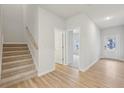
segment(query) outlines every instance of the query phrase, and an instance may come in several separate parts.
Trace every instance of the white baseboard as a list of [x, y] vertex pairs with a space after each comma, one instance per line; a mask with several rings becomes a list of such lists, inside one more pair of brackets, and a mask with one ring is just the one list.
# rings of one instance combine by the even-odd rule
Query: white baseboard
[[42, 76], [55, 70], [55, 68], [53, 68], [51, 69], [41, 73], [38, 73], [38, 76]]
[[27, 44], [27, 42], [3, 42], [3, 44]]
[[101, 59], [105, 60], [103, 59], [108, 60], [120, 61], [124, 62], [124, 59], [112, 58], [106, 58], [102, 57], [99, 59]]
[[86, 71], [91, 67], [97, 62], [101, 59], [99, 58], [97, 59], [86, 67], [82, 69], [80, 67], [80, 71], [85, 72]]

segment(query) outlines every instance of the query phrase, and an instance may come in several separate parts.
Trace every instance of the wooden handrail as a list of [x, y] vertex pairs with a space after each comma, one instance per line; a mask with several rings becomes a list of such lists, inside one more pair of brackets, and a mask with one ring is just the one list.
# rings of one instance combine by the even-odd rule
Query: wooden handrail
[[34, 38], [28, 27], [26, 27], [26, 31], [29, 36], [32, 43], [35, 48], [38, 49], [38, 47], [37, 43], [36, 43]]

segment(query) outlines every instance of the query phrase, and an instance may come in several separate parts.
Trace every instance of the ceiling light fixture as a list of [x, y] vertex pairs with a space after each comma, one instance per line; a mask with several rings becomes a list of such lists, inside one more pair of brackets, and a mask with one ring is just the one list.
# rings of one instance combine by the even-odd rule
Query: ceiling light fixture
[[110, 20], [110, 17], [106, 17], [106, 20]]

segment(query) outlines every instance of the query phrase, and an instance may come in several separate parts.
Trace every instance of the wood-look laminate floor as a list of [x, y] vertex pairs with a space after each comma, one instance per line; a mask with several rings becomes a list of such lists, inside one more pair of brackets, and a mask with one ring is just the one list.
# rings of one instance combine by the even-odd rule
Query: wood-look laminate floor
[[98, 88], [103, 87], [101, 88], [110, 87], [120, 87], [120, 88], [124, 87], [124, 62], [120, 62], [108, 60], [101, 60], [98, 62], [88, 70], [86, 72], [82, 72], [68, 66], [60, 65], [56, 65], [56, 70], [43, 76], [39, 77], [35, 77], [29, 80], [24, 81], [14, 85], [10, 86], [10, 87], [14, 88], [18, 87], [16, 88], [52, 88], [50, 87], [55, 88], [57, 87], [62, 88], [83, 88], [87, 87], [92, 88]]

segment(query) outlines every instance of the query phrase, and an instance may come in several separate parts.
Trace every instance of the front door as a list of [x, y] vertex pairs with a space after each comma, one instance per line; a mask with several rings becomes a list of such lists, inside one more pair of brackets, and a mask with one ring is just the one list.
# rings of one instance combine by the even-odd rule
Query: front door
[[119, 54], [120, 56], [120, 53], [119, 48], [120, 50], [119, 46], [120, 48], [119, 37], [118, 35], [107, 35], [109, 36], [104, 36], [103, 39], [103, 57], [106, 58], [116, 58], [114, 59], [118, 58]]

